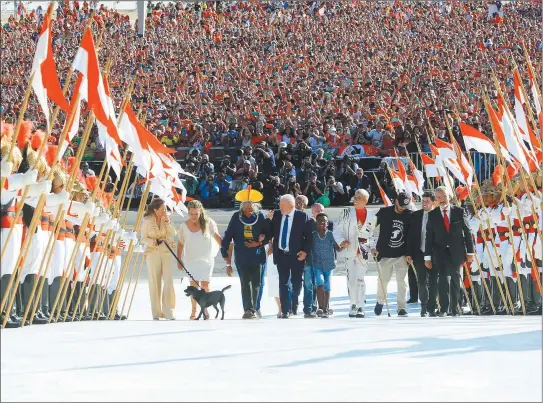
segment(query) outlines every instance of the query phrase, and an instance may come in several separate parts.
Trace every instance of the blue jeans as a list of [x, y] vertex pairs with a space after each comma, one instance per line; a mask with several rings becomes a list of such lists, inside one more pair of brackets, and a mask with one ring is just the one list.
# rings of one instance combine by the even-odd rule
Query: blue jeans
[[260, 287], [257, 299], [257, 301], [255, 309], [258, 311], [260, 310], [262, 295], [263, 297], [263, 291], [265, 283], [266, 273], [266, 264], [263, 264], [262, 266], [260, 283]]
[[329, 292], [330, 290], [331, 292], [331, 282], [330, 284], [331, 277], [333, 273], [333, 270], [323, 270], [318, 268], [314, 268], [315, 281], [316, 287], [323, 286], [324, 290]]
[[315, 278], [314, 271], [312, 266], [304, 266], [303, 283], [304, 293], [303, 300], [304, 308], [303, 310], [305, 314], [311, 313], [316, 311], [317, 306], [316, 299], [316, 294], [314, 291]]

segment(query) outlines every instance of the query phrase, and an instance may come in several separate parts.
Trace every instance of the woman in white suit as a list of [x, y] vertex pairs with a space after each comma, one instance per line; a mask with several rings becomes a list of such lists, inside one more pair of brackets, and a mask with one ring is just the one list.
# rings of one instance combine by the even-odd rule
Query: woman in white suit
[[366, 208], [369, 198], [369, 193], [363, 189], [357, 189], [354, 195], [353, 202], [353, 207], [348, 207], [343, 210], [338, 219], [334, 224], [333, 234], [336, 241], [343, 250], [338, 253], [338, 259], [344, 259], [346, 265], [348, 289], [351, 305], [351, 309], [348, 317], [364, 318], [364, 304], [366, 288], [364, 276], [368, 268], [369, 242], [373, 233], [375, 221], [375, 213], [370, 211]]

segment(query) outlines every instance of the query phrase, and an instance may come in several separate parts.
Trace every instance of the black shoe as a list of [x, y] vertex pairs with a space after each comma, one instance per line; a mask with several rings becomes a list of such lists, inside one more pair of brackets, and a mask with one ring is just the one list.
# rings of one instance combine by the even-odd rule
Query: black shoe
[[506, 309], [504, 308], [506, 307], [499, 307], [496, 312], [496, 315], [506, 315], [508, 314]]
[[542, 306], [541, 305], [538, 307], [526, 313], [529, 315], [542, 315]]
[[428, 314], [429, 317], [437, 317], [437, 315], [435, 311], [430, 311]]
[[289, 318], [289, 314], [282, 314], [281, 317], [281, 319], [288, 319]]
[[316, 318], [317, 316], [315, 312], [311, 312], [304, 314], [304, 318]]
[[[11, 317], [9, 317], [6, 323], [5, 328], [17, 328], [21, 327], [21, 321], [13, 321]], [[3, 322], [3, 317], [2, 319], [2, 324]]]
[[356, 318], [365, 318], [365, 314], [362, 308], [358, 308], [356, 315]]
[[404, 309], [400, 309], [399, 311], [398, 309], [397, 315], [400, 317], [407, 317], [408, 315], [407, 311]]
[[444, 312], [440, 312], [438, 315], [438, 317], [445, 317], [448, 315]]
[[33, 319], [32, 322], [32, 324], [42, 325], [44, 324], [48, 324], [48, 320], [45, 318], [41, 318], [36, 314]]
[[103, 313], [102, 312], [98, 318], [98, 320], [106, 320], [108, 319], [106, 315]]
[[454, 312], [450, 315], [453, 317], [457, 317], [461, 315], [460, 314], [456, 312]]
[[374, 311], [375, 315], [377, 316], [381, 315], [383, 308], [383, 304], [381, 304], [377, 302], [375, 306]]
[[416, 298], [410, 298], [407, 302], [407, 304], [414, 304], [418, 303], [418, 299]]
[[427, 310], [423, 308], [422, 310], [421, 308], [420, 316], [423, 317], [427, 317], [428, 315], [428, 314]]

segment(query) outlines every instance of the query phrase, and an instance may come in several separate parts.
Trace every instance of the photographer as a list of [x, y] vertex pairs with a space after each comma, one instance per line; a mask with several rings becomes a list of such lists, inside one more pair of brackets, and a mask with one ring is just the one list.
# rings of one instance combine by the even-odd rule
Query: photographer
[[216, 184], [219, 190], [218, 195], [218, 199], [222, 207], [226, 207], [226, 205], [231, 206], [232, 198], [230, 192], [231, 183], [226, 178], [224, 173], [221, 172], [216, 175], [215, 185]]
[[219, 192], [219, 187], [215, 184], [214, 179], [212, 175], [208, 175], [206, 180], [201, 182], [199, 186], [199, 190], [200, 196], [202, 203], [206, 208], [213, 207], [217, 205]]
[[311, 206], [317, 199], [323, 195], [324, 191], [324, 187], [322, 182], [318, 181], [316, 173], [312, 172], [309, 176], [309, 179], [303, 188], [304, 188], [303, 194], [307, 197], [309, 201], [308, 205]]
[[226, 154], [221, 162], [221, 163], [217, 168], [217, 173], [223, 173], [228, 179], [228, 177], [233, 178], [236, 171], [236, 169], [235, 165], [231, 160], [230, 155]]
[[371, 201], [371, 186], [369, 178], [364, 174], [363, 168], [357, 168], [355, 173], [351, 177], [349, 182], [350, 186], [349, 195], [351, 198], [354, 197], [355, 192], [359, 189], [363, 189], [367, 191], [370, 196]]
[[315, 168], [312, 162], [311, 163], [311, 159], [309, 156], [304, 158], [301, 165], [300, 170], [297, 174], [297, 182], [300, 183], [304, 183], [308, 182], [312, 173], [315, 173]]
[[356, 175], [355, 173], [358, 168], [357, 164], [352, 157], [348, 156], [349, 155], [344, 155], [343, 159], [340, 165], [339, 170], [337, 177], [344, 183], [350, 183], [353, 176]]
[[271, 149], [267, 146], [266, 142], [263, 141], [255, 146], [255, 158], [257, 166], [261, 167], [260, 170], [264, 177], [268, 177], [268, 176], [276, 173], [276, 166], [275, 157]]
[[207, 154], [203, 154], [201, 158], [201, 162], [198, 171], [198, 175], [196, 175], [200, 178], [204, 178], [210, 175], [212, 176], [214, 173], [214, 165], [209, 161], [209, 157]]
[[284, 165], [280, 171], [279, 176], [281, 180], [282, 183], [286, 184], [288, 181], [290, 177], [296, 177], [296, 171], [292, 163], [293, 162], [287, 161]]
[[303, 194], [302, 190], [299, 183], [296, 182], [296, 177], [294, 176], [290, 176], [292, 177], [289, 177], [287, 182], [286, 185], [286, 193], [292, 195], [296, 198], [298, 196]]
[[263, 194], [264, 200], [263, 204], [267, 207], [275, 209], [278, 205], [280, 196], [285, 194], [286, 190], [285, 186], [281, 182], [279, 177], [274, 176], [270, 176], [264, 183]]
[[346, 193], [343, 185], [341, 182], [337, 182], [333, 176], [329, 176], [327, 180], [327, 186], [324, 193], [328, 192], [328, 196], [330, 200], [330, 206], [342, 206], [346, 204]]
[[303, 162], [308, 160], [311, 156], [312, 152], [311, 148], [308, 144], [303, 141], [300, 141], [297, 146], [295, 152], [294, 150], [294, 155], [298, 157], [297, 158], [294, 164], [298, 167], [303, 168]]

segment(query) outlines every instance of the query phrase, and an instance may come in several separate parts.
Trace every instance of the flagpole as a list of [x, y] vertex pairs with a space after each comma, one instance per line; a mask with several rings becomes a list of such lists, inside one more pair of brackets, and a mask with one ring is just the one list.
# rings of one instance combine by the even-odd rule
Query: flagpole
[[[57, 314], [54, 314], [58, 301], [64, 300], [68, 289], [72, 272], [75, 268], [76, 257], [80, 244], [83, 239], [83, 235], [89, 223], [90, 213], [85, 213], [80, 229], [83, 228], [79, 233], [68, 264], [64, 269], [64, 273], [61, 279], [61, 285], [51, 311], [50, 322], [54, 317], [56, 322], [61, 312], [62, 305], [60, 305]], [[82, 137], [81, 144], [85, 146], [78, 148], [73, 166], [73, 171], [70, 176], [67, 186], [68, 193], [70, 194], [87, 144], [90, 136], [90, 132], [95, 120], [94, 112], [91, 110], [87, 118], [87, 123]], [[103, 170], [99, 178], [98, 183], [93, 192], [91, 198], [91, 203], [95, 203], [96, 198]], [[111, 58], [106, 63], [106, 75], [111, 67]], [[95, 218], [93, 217], [90, 227], [94, 227]], [[66, 310], [64, 318], [66, 318], [68, 313]], [[79, 103], [79, 93], [76, 100]]]
[[[514, 242], [514, 235], [511, 222], [509, 215], [507, 215], [506, 218], [508, 224], [511, 244], [513, 255], [513, 262], [516, 270], [517, 276], [520, 276], [520, 272], [518, 263], [516, 257], [516, 252]], [[522, 283], [519, 278], [517, 282], [519, 286], [519, 292], [520, 296], [523, 315], [526, 315], [526, 311], [524, 301]], [[495, 144], [499, 159], [502, 165], [505, 166], [505, 164], [501, 150], [500, 146], [497, 142], [495, 135], [494, 137]], [[514, 197], [513, 191], [507, 171], [504, 176], [506, 177], [506, 182], [510, 189], [512, 197]], [[487, 99], [485, 95], [485, 105], [487, 112], [490, 107], [488, 97]], [[504, 199], [504, 203], [506, 207], [510, 209], [510, 205], [508, 201], [506, 196]], [[493, 131], [495, 131], [494, 125], [492, 119], [490, 121]], [[522, 220], [522, 216], [519, 215], [519, 221]], [[520, 209], [518, 212], [520, 213]]]
[[[524, 40], [522, 40], [522, 43], [526, 61], [527, 63], [528, 68], [534, 80], [534, 84], [535, 90], [539, 99], [539, 103], [543, 106], [542, 98], [541, 95], [540, 91], [540, 87], [537, 81], [537, 77], [533, 68], [529, 54], [529, 53], [526, 47]], [[540, 134], [540, 138], [542, 134], [543, 135], [541, 132]]]
[[[431, 178], [426, 175], [427, 179], [427, 180], [430, 185], [431, 190], [434, 191], [433, 180], [429, 180], [434, 178]], [[419, 155], [423, 154], [421, 150], [420, 146], [417, 139], [415, 137], [415, 141], [419, 154]], [[421, 161], [425, 170], [425, 172], [426, 174], [426, 169], [425, 169], [426, 165], [424, 162], [424, 161], [421, 157]]]
[[[20, 263], [17, 268], [17, 272], [11, 275], [4, 297], [1, 302], [0, 311], [3, 311], [6, 306], [7, 298], [10, 295], [11, 287], [18, 282], [22, 273], [22, 268], [28, 255], [27, 250], [30, 244], [32, 236], [27, 236], [24, 241], [17, 259]], [[30, 234], [34, 234], [38, 221], [41, 216], [42, 210], [45, 203], [45, 194], [41, 194], [36, 207], [27, 233]], [[71, 125], [67, 125], [61, 136], [53, 165], [50, 170], [47, 179], [52, 180], [54, 176], [54, 169], [58, 164], [59, 154], [65, 139], [67, 128]], [[15, 292], [12, 292], [7, 307], [6, 312], [10, 311], [15, 299]], [[2, 325], [5, 326], [9, 317], [7, 314]], [[73, 114], [69, 118], [70, 124], [73, 119]], [[62, 204], [59, 207], [59, 215], [62, 208]], [[24, 203], [23, 199], [20, 203]], [[8, 248], [4, 248], [4, 252]], [[72, 109], [74, 109], [75, 103]]]
[[[11, 161], [13, 147], [14, 147], [17, 137], [28, 102], [34, 77], [34, 73], [32, 73], [22, 106], [20, 115], [16, 125], [14, 133], [8, 154], [8, 161]], [[47, 139], [44, 139], [41, 144], [37, 156], [36, 161], [32, 169], [35, 169], [43, 154], [47, 143]], [[50, 121], [50, 126], [47, 131], [47, 135], [50, 136], [52, 132], [52, 128], [60, 109], [61, 108], [57, 105], [54, 110], [53, 114]], [[63, 90], [63, 96], [67, 93], [73, 71], [73, 68], [70, 68], [67, 76]], [[16, 209], [15, 216], [13, 221], [16, 222], [20, 216], [24, 203], [21, 203]], [[22, 193], [21, 200], [24, 202], [30, 189], [30, 185], [26, 185]], [[4, 243], [8, 244], [13, 232], [14, 226], [12, 226], [5, 239]], [[70, 120], [70, 114], [67, 114], [66, 118], [67, 126], [69, 121], [73, 121], [73, 116]], [[0, 260], [3, 258], [4, 254], [7, 249], [3, 249], [0, 253]], [[4, 188], [4, 181], [6, 178], [2, 177], [0, 190]], [[92, 17], [87, 23], [87, 28], [92, 22]], [[47, 11], [52, 13], [52, 7]], [[70, 113], [73, 115], [73, 107]], [[92, 10], [92, 15], [95, 13]]]

